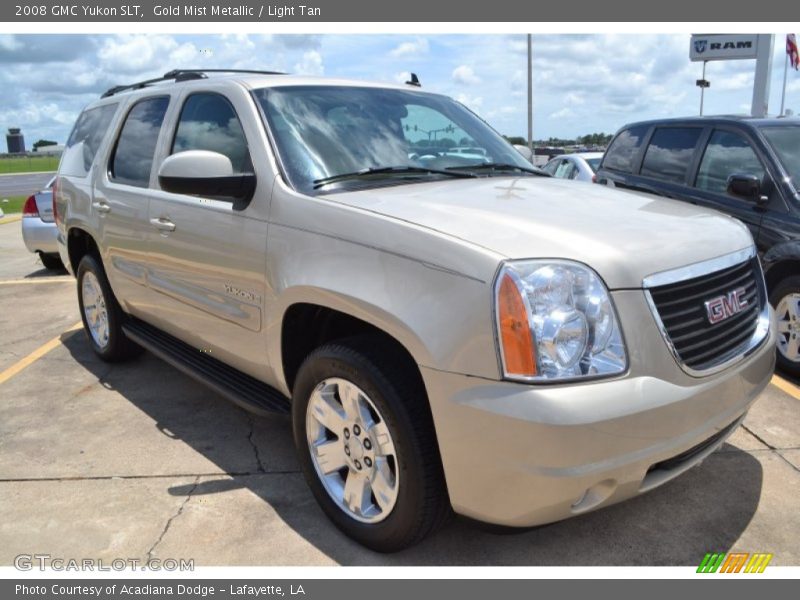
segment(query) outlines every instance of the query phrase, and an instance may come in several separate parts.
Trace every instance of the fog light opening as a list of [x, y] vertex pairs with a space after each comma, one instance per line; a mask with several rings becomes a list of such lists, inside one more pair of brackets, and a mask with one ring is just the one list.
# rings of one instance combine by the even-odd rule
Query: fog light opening
[[606, 479], [590, 487], [572, 504], [571, 509], [573, 513], [581, 513], [592, 509], [600, 505], [611, 496], [616, 489], [618, 483], [613, 479]]

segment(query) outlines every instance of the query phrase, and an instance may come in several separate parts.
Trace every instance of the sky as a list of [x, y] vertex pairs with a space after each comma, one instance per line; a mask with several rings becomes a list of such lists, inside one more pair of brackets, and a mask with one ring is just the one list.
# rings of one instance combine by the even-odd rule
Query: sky
[[[80, 110], [111, 86], [158, 76], [174, 68], [249, 68], [397, 83], [406, 81], [411, 71], [418, 75], [424, 89], [450, 95], [472, 108], [500, 132], [507, 135], [527, 136], [526, 36], [515, 34], [467, 35], [199, 35], [138, 34], [134, 35], [4, 35], [0, 35], [0, 128], [21, 127], [28, 147], [41, 138], [64, 143]], [[699, 91], [694, 82], [701, 77], [701, 64], [688, 61], [690, 35], [581, 34], [577, 35], [533, 35], [534, 139], [567, 138], [598, 132], [613, 133], [626, 123], [642, 119], [699, 114]], [[749, 113], [755, 60], [708, 62], [706, 77], [712, 84], [705, 97], [705, 114]], [[779, 110], [785, 56], [784, 35], [776, 35], [769, 112]], [[800, 73], [790, 69], [785, 106], [800, 114]]]

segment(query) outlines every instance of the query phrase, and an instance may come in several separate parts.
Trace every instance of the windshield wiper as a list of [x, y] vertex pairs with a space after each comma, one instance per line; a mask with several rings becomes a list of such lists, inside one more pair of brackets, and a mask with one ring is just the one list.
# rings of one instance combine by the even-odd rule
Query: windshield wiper
[[472, 173], [411, 166], [388, 166], [386, 167], [373, 167], [354, 172], [338, 174], [314, 180], [314, 189], [318, 189], [329, 184], [347, 180], [359, 179], [376, 175], [384, 175], [388, 176], [416, 174], [429, 174], [442, 175], [459, 178], [464, 178], [477, 177]]
[[509, 163], [477, 163], [479, 164], [447, 167], [448, 170], [455, 171], [481, 171], [485, 170], [498, 171], [519, 171], [545, 177], [550, 177], [550, 174], [536, 167], [527, 167]]

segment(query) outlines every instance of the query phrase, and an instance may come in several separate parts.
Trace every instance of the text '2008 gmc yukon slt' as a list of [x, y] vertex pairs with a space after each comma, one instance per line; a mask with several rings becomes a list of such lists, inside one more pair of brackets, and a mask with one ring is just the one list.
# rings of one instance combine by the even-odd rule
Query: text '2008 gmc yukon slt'
[[[242, 406], [261, 414], [290, 414], [300, 463], [316, 499], [332, 521], [348, 535], [374, 550], [393, 551], [414, 544], [435, 529], [452, 511], [484, 522], [521, 527], [552, 522], [636, 496], [675, 477], [713, 452], [739, 424], [773, 372], [775, 332], [750, 232], [731, 217], [681, 203], [556, 181], [543, 176], [479, 118], [454, 100], [411, 87], [268, 74], [174, 71], [161, 80], [114, 88], [80, 114], [63, 156], [54, 193], [61, 256], [77, 278], [79, 305], [89, 341], [100, 358], [116, 362], [147, 348]], [[482, 150], [466, 157], [450, 150], [458, 145]]]

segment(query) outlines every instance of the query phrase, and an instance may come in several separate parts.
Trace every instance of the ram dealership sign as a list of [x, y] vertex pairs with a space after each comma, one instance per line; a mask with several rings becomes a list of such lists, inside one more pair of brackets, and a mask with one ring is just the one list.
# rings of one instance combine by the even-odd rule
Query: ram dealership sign
[[696, 62], [707, 60], [739, 60], [749, 58], [755, 58], [758, 47], [758, 35], [710, 35], [694, 34], [689, 49], [689, 59]]
[[699, 61], [728, 60], [745, 59], [756, 59], [758, 40], [758, 35], [709, 35], [695, 34], [691, 36], [690, 51], [690, 61]]

